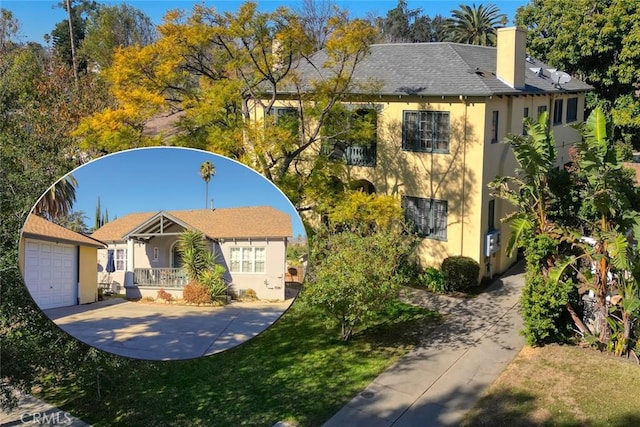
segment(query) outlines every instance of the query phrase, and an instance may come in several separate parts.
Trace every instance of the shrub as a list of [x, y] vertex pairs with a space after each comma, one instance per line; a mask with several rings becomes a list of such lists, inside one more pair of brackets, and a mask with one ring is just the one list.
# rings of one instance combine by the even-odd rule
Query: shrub
[[227, 285], [224, 280], [223, 276], [226, 270], [222, 265], [215, 264], [212, 269], [201, 272], [199, 281], [208, 291], [211, 299], [216, 299], [222, 296], [226, 295]]
[[446, 285], [450, 291], [454, 291], [467, 292], [477, 285], [480, 268], [479, 264], [471, 258], [463, 256], [452, 256], [444, 259], [441, 266], [441, 270], [443, 274]]
[[172, 295], [164, 290], [165, 289], [162, 289], [157, 292], [157, 299], [161, 299], [169, 302], [174, 300], [172, 299], [174, 299]]
[[433, 267], [429, 267], [423, 272], [419, 275], [420, 284], [425, 286], [431, 291], [437, 293], [445, 293], [449, 291], [447, 284], [449, 283], [445, 279], [443, 272]]
[[208, 289], [203, 285], [196, 281], [192, 281], [185, 286], [183, 290], [183, 298], [185, 302], [193, 304], [207, 304], [212, 302], [212, 300]]
[[249, 288], [245, 290], [242, 298], [243, 300], [247, 300], [254, 301], [258, 299], [257, 295], [254, 289]]
[[560, 281], [556, 284], [549, 283], [537, 272], [532, 273], [528, 272], [521, 298], [522, 314], [524, 326], [522, 333], [529, 345], [540, 345], [553, 342], [563, 342], [571, 332], [570, 323], [565, 317], [566, 305], [574, 288], [571, 281]]

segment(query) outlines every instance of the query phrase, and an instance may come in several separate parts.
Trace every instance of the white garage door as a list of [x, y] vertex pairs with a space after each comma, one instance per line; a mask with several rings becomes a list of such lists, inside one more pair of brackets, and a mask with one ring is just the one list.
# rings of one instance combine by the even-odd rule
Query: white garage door
[[68, 306], [77, 304], [77, 250], [75, 246], [57, 244], [31, 240], [26, 240], [25, 249], [25, 264], [24, 268], [26, 285], [38, 306], [43, 309]]

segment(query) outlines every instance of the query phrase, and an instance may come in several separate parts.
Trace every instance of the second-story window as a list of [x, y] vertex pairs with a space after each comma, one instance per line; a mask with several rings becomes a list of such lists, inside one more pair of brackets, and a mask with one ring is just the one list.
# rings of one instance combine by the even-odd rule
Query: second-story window
[[497, 110], [492, 112], [492, 118], [491, 139], [491, 143], [494, 144], [498, 142], [498, 137], [499, 115], [499, 110], [498, 112]]
[[345, 160], [347, 165], [376, 167], [377, 157], [377, 110], [373, 108], [359, 108], [355, 110], [345, 109], [327, 117], [323, 127], [323, 134], [326, 138], [322, 148], [323, 153], [331, 157]]
[[449, 112], [427, 111], [404, 111], [402, 133], [403, 137], [402, 142], [402, 148], [407, 151], [426, 152], [449, 153], [450, 125], [450, 121]]
[[577, 108], [578, 103], [578, 99], [579, 98], [575, 97], [573, 98], [569, 98], [567, 101], [567, 115], [566, 119], [567, 123], [577, 122], [577, 117], [578, 117], [577, 113], [578, 107]]
[[553, 124], [556, 125], [562, 124], [563, 120], [563, 99], [557, 99], [554, 103], [553, 120]]
[[285, 128], [290, 131], [293, 135], [297, 135], [299, 131], [299, 127], [300, 123], [299, 113], [298, 109], [291, 107], [273, 107], [271, 110], [271, 114], [273, 117], [273, 123], [279, 127]]

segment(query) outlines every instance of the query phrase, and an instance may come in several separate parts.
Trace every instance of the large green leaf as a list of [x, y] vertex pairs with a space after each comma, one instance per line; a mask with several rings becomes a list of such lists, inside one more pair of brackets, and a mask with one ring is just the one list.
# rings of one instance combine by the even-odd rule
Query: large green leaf
[[508, 256], [512, 256], [514, 248], [517, 248], [522, 240], [524, 234], [528, 231], [533, 227], [532, 221], [528, 217], [524, 216], [517, 216], [513, 218], [511, 225], [512, 233], [507, 246], [507, 252]]
[[576, 261], [576, 256], [571, 256], [569, 257], [563, 258], [552, 267], [549, 271], [548, 277], [551, 284], [557, 284], [560, 280], [566, 269]]

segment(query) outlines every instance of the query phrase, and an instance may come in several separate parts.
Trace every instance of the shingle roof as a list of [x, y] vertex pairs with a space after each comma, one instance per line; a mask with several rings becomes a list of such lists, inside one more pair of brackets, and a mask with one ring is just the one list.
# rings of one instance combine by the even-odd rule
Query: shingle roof
[[[289, 215], [270, 206], [247, 207], [189, 210], [167, 211], [165, 212], [191, 227], [200, 231], [211, 238], [243, 238], [292, 237], [291, 219]], [[120, 241], [131, 231], [158, 213], [159, 212], [148, 212], [146, 213], [133, 213], [112, 221], [106, 224], [91, 235], [94, 238], [105, 241]]]
[[[368, 55], [357, 65], [354, 76], [354, 82], [362, 84], [380, 83], [381, 87], [376, 90], [376, 94], [385, 95], [466, 96], [481, 96], [553, 92], [577, 92], [593, 89], [589, 85], [576, 79], [562, 85], [562, 88], [555, 87], [547, 72], [546, 76], [540, 76], [529, 68], [552, 68], [532, 58], [526, 57], [525, 89], [515, 89], [495, 77], [497, 48], [445, 42], [428, 43], [380, 44], [371, 45]], [[301, 63], [298, 68], [305, 81], [320, 79], [327, 70], [317, 66], [326, 62], [326, 52], [320, 51], [310, 58], [315, 67], [308, 62]], [[354, 94], [369, 94], [370, 90], [354, 90]]]
[[59, 225], [53, 223], [43, 218], [33, 214], [30, 214], [27, 219], [23, 228], [23, 235], [26, 237], [37, 238], [64, 243], [68, 243], [102, 248], [106, 246], [104, 243], [95, 239], [73, 231]]

